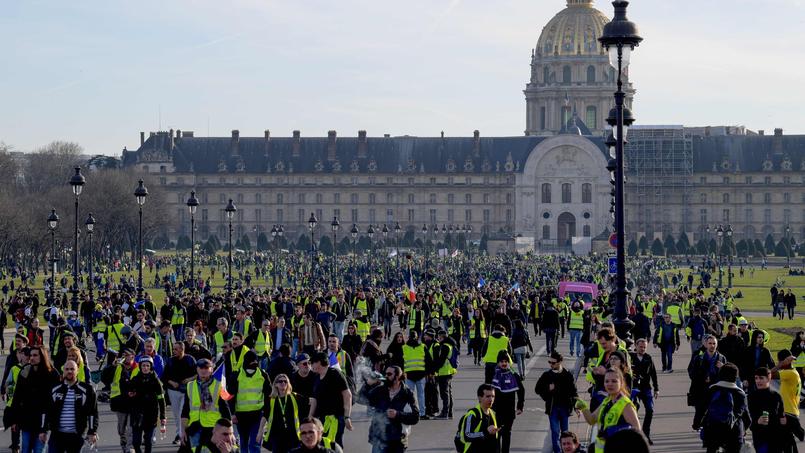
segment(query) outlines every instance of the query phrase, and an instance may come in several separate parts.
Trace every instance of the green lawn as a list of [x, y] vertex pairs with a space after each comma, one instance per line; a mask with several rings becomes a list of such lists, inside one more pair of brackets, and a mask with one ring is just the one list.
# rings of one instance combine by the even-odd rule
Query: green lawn
[[[798, 305], [802, 303], [802, 297], [805, 293], [805, 276], [788, 276], [788, 269], [780, 268], [770, 268], [762, 270], [758, 267], [754, 267], [754, 273], [749, 272], [751, 268], [745, 268], [745, 274], [740, 278], [739, 267], [733, 267], [734, 275], [732, 293], [736, 294], [739, 290], [744, 297], [735, 300], [736, 305], [745, 311], [770, 311], [769, 289], [779, 278], [785, 289], [790, 288], [797, 297]], [[689, 268], [680, 268], [662, 272], [670, 275], [681, 271], [684, 279], [692, 272]], [[726, 288], [728, 281], [726, 268], [724, 268], [723, 283]], [[698, 285], [700, 280], [698, 274], [694, 274], [694, 285]], [[717, 285], [718, 276], [717, 273], [711, 281], [711, 285]], [[705, 294], [711, 294], [714, 288], [705, 289]]]

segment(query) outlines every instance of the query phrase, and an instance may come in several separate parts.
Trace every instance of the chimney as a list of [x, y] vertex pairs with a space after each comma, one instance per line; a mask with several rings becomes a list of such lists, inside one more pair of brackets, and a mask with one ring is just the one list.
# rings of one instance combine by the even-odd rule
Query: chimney
[[239, 130], [236, 129], [231, 131], [231, 154], [236, 155], [239, 153]]
[[773, 150], [774, 154], [783, 154], [783, 145], [782, 141], [783, 135], [783, 128], [774, 128], [773, 146]]
[[384, 138], [390, 138], [390, 134], [386, 133], [384, 134]]
[[710, 126], [706, 126], [704, 130], [704, 133], [705, 137], [709, 137], [711, 134], [711, 128]]
[[176, 138], [182, 138], [182, 131], [177, 129], [176, 134]]
[[292, 157], [300, 157], [300, 149], [301, 145], [300, 132], [299, 130], [294, 130], [293, 132], [292, 151]]
[[336, 161], [336, 145], [337, 135], [335, 130], [329, 130], [328, 133], [328, 139], [327, 150], [328, 152], [327, 157], [328, 161]]
[[758, 130], [758, 135], [761, 136], [765, 136], [765, 131], [763, 130]]
[[480, 149], [480, 135], [479, 130], [474, 130], [473, 137], [474, 138], [473, 143], [473, 150], [475, 158], [479, 157]]
[[266, 129], [264, 132], [264, 137], [265, 141], [270, 141], [270, 130]]
[[171, 128], [169, 131], [169, 150], [173, 150], [175, 145], [174, 138], [174, 130]]
[[266, 129], [265, 131], [264, 129], [264, 154], [267, 158], [268, 157], [270, 152], [271, 147], [271, 143], [270, 130]]
[[358, 130], [358, 158], [366, 158], [367, 156], [368, 147], [367, 138], [367, 134], [365, 130]]
[[144, 145], [145, 137], [145, 133], [146, 132], [142, 131], [140, 133], [140, 146], [142, 147]]

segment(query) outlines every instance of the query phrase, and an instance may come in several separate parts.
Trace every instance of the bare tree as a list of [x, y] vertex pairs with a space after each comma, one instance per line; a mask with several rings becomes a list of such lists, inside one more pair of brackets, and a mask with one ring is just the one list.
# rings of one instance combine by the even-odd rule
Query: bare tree
[[55, 141], [37, 150], [29, 156], [28, 163], [25, 173], [26, 188], [31, 192], [44, 193], [67, 182], [72, 174], [72, 168], [81, 163], [81, 155], [84, 149], [77, 143], [61, 141]]

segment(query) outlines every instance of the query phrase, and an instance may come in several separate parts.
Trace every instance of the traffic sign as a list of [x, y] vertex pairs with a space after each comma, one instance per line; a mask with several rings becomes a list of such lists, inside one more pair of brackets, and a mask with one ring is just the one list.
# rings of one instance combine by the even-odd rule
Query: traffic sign
[[608, 266], [609, 274], [613, 274], [613, 275], [617, 273], [617, 257], [608, 257]]
[[610, 247], [615, 248], [617, 247], [617, 237], [616, 233], [612, 233], [609, 238], [608, 242], [609, 242]]

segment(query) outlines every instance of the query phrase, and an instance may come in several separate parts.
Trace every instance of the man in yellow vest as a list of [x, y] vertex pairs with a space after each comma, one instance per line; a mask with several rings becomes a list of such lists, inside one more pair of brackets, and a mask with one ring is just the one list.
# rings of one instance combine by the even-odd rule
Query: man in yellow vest
[[271, 344], [271, 336], [270, 325], [271, 323], [269, 319], [264, 319], [262, 322], [261, 329], [255, 331], [245, 340], [245, 344], [249, 346], [254, 351], [258, 358], [261, 370], [266, 370], [269, 362], [272, 349]]
[[[3, 422], [4, 426], [10, 426], [14, 423], [12, 419], [14, 390], [18, 381], [19, 372], [27, 363], [27, 347], [23, 346], [15, 349], [17, 363], [11, 366], [7, 381], [2, 383], [3, 394], [6, 398], [6, 406], [3, 415]], [[11, 448], [12, 452], [19, 452], [20, 446], [20, 430], [11, 430]]]
[[104, 369], [102, 375], [102, 382], [111, 386], [110, 399], [110, 409], [117, 415], [117, 431], [120, 441], [120, 445], [124, 453], [128, 453], [132, 447], [132, 441], [130, 421], [130, 417], [132, 401], [126, 390], [131, 379], [140, 372], [135, 361], [135, 354], [133, 350], [127, 348], [122, 350], [120, 354], [121, 358], [115, 364]]
[[446, 330], [440, 329], [437, 333], [438, 342], [435, 343], [431, 351], [431, 355], [433, 363], [433, 367], [436, 371], [436, 380], [442, 405], [442, 408], [438, 418], [452, 419], [453, 415], [452, 377], [458, 372], [452, 362], [455, 349], [454, 340], [448, 336]]
[[198, 377], [187, 384], [187, 396], [184, 403], [181, 416], [183, 429], [182, 434], [182, 443], [194, 449], [201, 443], [208, 442], [212, 435], [213, 427], [220, 418], [231, 418], [231, 412], [227, 403], [221, 396], [221, 382], [213, 378], [212, 362], [207, 359], [201, 359], [196, 364]]
[[237, 378], [237, 376], [243, 366], [246, 354], [250, 349], [243, 344], [243, 335], [236, 331], [232, 336], [231, 343], [232, 348], [224, 357], [224, 367], [228, 382], [234, 382]]
[[217, 330], [212, 336], [212, 342], [210, 347], [210, 351], [216, 360], [223, 356], [224, 352], [224, 346], [232, 337], [232, 332], [228, 327], [228, 320], [223, 317], [219, 317], [216, 323]]
[[583, 305], [577, 301], [572, 306], [568, 320], [568, 327], [570, 347], [570, 356], [578, 355], [580, 358], [583, 354], [583, 351], [581, 343], [583, 329], [584, 327], [584, 312]]
[[511, 357], [512, 351], [511, 346], [504, 327], [499, 325], [495, 325], [491, 334], [487, 339], [483, 361], [485, 365], [485, 384], [491, 384], [497, 364], [497, 358], [500, 351], [507, 351]]
[[426, 366], [425, 362], [426, 356], [425, 345], [420, 342], [416, 331], [412, 329], [409, 333], [409, 340], [402, 346], [404, 367], [403, 368], [406, 374], [406, 378], [405, 382], [407, 387], [416, 394], [419, 408], [420, 419], [428, 419], [426, 414], [425, 405], [425, 394]]
[[266, 395], [270, 395], [272, 390], [270, 380], [264, 371], [258, 368], [258, 358], [254, 351], [248, 351], [245, 356], [243, 366], [240, 370], [231, 388], [234, 397], [229, 402], [230, 409], [234, 411], [232, 422], [236, 424], [240, 439], [240, 445], [242, 453], [261, 453], [261, 441], [258, 437]]

